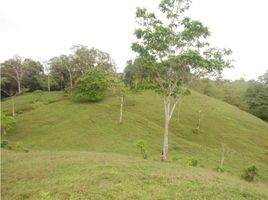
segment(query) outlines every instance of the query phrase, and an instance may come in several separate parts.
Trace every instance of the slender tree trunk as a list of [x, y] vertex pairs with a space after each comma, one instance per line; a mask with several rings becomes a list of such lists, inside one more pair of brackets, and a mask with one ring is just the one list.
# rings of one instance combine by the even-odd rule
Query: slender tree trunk
[[165, 124], [164, 131], [163, 152], [162, 150], [162, 161], [166, 161], [168, 158], [168, 143], [169, 125], [170, 121], [175, 109], [177, 104], [179, 100], [180, 99], [175, 99], [172, 105], [171, 102], [171, 97], [170, 95], [166, 97], [163, 97], [164, 109]]
[[72, 79], [72, 75], [69, 71], [70, 83], [70, 88], [73, 89], [73, 83]]
[[47, 84], [48, 90], [50, 93], [50, 77], [48, 73], [47, 78]]
[[12, 115], [14, 118], [15, 114], [15, 105], [14, 96], [11, 97], [12, 103]]
[[21, 92], [21, 84], [20, 79], [17, 79], [18, 87], [18, 93], [20, 96]]
[[119, 122], [122, 123], [123, 111], [124, 100], [124, 96], [122, 94], [121, 98], [120, 111], [120, 115]]
[[162, 156], [162, 161], [166, 161], [168, 158], [168, 141], [169, 125], [169, 116], [166, 116], [165, 114], [165, 120], [164, 135], [163, 147]]

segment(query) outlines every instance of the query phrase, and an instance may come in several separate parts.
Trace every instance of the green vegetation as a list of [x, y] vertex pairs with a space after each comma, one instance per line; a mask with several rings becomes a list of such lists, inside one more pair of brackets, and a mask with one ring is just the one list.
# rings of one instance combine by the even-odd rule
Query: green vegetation
[[[258, 81], [230, 81], [201, 79], [220, 75], [223, 69], [231, 66], [232, 62], [228, 57], [232, 51], [228, 49], [211, 48], [207, 40], [211, 33], [208, 28], [199, 21], [191, 19], [184, 14], [189, 8], [191, 0], [162, 0], [158, 6], [161, 17], [149, 12], [144, 8], [137, 8], [136, 15], [138, 26], [134, 33], [137, 39], [130, 48], [139, 55], [132, 61], [128, 61], [124, 74], [117, 74], [114, 63], [109, 54], [97, 49], [80, 45], [72, 46], [72, 54], [53, 57], [47, 61], [37, 61], [16, 56], [1, 63], [1, 162], [1, 199], [39, 199], [43, 200], [60, 199], [76, 200], [81, 199], [213, 199], [268, 199], [268, 154], [267, 149], [268, 125], [264, 120], [268, 120], [268, 72], [261, 76]], [[251, 166], [245, 170], [243, 166]]]
[[72, 151], [58, 152], [49, 152], [45, 151], [39, 152], [19, 153], [15, 153], [8, 151], [2, 151], [2, 199], [41, 199], [40, 196], [55, 199], [77, 199], [81, 200], [86, 199], [168, 199], [202, 200], [204, 199], [231, 200], [263, 200], [268, 198], [268, 192], [267, 185], [260, 183], [249, 183], [237, 177], [219, 173], [197, 167], [194, 168], [176, 163], [166, 163], [138, 158], [109, 153], [83, 152]]
[[[184, 13], [189, 9], [191, 1], [185, 0], [162, 0], [158, 7], [161, 16], [149, 11], [145, 8], [137, 8], [136, 13], [136, 19], [138, 26], [133, 33], [137, 39], [131, 46], [132, 50], [137, 53], [141, 62], [142, 69], [147, 75], [146, 77], [150, 83], [150, 88], [162, 96], [164, 108], [164, 134], [162, 156], [163, 161], [168, 161], [169, 141], [169, 133], [170, 123], [176, 106], [188, 90], [190, 84], [195, 77], [202, 77], [220, 73], [223, 69], [231, 66], [231, 62], [227, 57], [233, 52], [229, 49], [219, 49], [211, 47], [207, 39], [211, 34], [208, 28], [199, 21], [190, 18]], [[129, 71], [136, 73], [140, 71], [135, 69]], [[127, 66], [131, 66], [130, 62]], [[197, 133], [199, 131], [197, 127]]]
[[4, 113], [1, 112], [1, 134], [6, 134], [7, 132], [8, 131], [14, 127], [16, 122], [14, 117], [10, 116], [8, 116]]
[[233, 81], [225, 80], [218, 80], [214, 81], [207, 79], [200, 79], [194, 81], [191, 87], [195, 90], [199, 92], [226, 102], [232, 105], [236, 106], [242, 110], [249, 112], [254, 115], [264, 120], [264, 121], [268, 121], [268, 86], [265, 81], [267, 79], [263, 78], [267, 74], [265, 74], [259, 78], [259, 81], [255, 81], [251, 80], [250, 81], [246, 81], [242, 79]]
[[244, 179], [250, 182], [254, 181], [255, 178], [258, 174], [258, 170], [256, 166], [254, 165], [250, 167], [249, 167], [246, 169], [245, 170], [242, 176]]
[[[170, 137], [170, 162], [161, 164], [162, 128], [163, 118], [162, 114], [161, 97], [151, 92], [129, 94], [124, 106], [125, 119], [123, 123], [118, 124], [118, 109], [120, 102], [117, 96], [109, 95], [100, 102], [92, 103], [77, 103], [66, 97], [60, 92], [33, 93], [20, 96], [16, 98], [18, 113], [16, 117], [17, 123], [14, 129], [2, 138], [9, 141], [9, 145], [14, 146], [19, 142], [29, 153], [18, 153], [14, 151], [2, 151], [2, 199], [37, 199], [41, 191], [48, 192], [53, 199], [67, 199], [72, 195], [81, 199], [90, 198], [96, 199], [119, 198], [140, 199], [148, 197], [154, 192], [152, 199], [164, 198], [167, 194], [167, 198], [206, 199], [266, 199], [268, 178], [267, 163], [267, 155], [264, 145], [268, 136], [266, 123], [259, 119], [230, 105], [193, 91], [180, 108], [183, 118], [178, 122], [175, 117], [171, 122]], [[259, 175], [255, 181], [249, 185], [244, 181], [240, 177], [245, 165], [253, 164], [259, 169]], [[224, 166], [225, 172], [218, 174], [213, 170], [220, 164], [222, 151], [222, 141], [237, 152], [225, 161]], [[134, 143], [138, 137], [145, 142], [148, 155], [147, 159], [140, 160], [140, 152]], [[208, 108], [204, 113], [199, 135], [191, 133], [196, 124], [198, 110]], [[8, 113], [12, 113], [11, 100], [5, 100], [2, 104], [2, 109]], [[187, 168], [190, 157], [197, 159], [199, 168]]]
[[92, 101], [92, 102], [101, 100], [104, 96], [108, 86], [108, 78], [104, 71], [94, 69], [96, 70], [89, 70], [87, 71], [77, 80], [75, 88], [74, 95], [75, 99], [81, 101]]

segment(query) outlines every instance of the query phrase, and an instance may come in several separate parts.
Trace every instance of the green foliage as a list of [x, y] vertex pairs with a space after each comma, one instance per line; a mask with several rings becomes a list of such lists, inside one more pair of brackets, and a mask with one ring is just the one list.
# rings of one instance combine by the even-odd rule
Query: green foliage
[[251, 165], [253, 166], [247, 168], [246, 170], [245, 168], [243, 175], [242, 173], [242, 178], [249, 182], [255, 181], [254, 180], [257, 175], [258, 175], [258, 171], [259, 171], [257, 167], [255, 165]]
[[142, 140], [138, 140], [135, 145], [136, 145], [136, 146], [139, 150], [143, 158], [146, 159], [148, 158], [148, 154], [146, 148], [145, 142]]
[[15, 126], [16, 122], [15, 118], [11, 116], [6, 115], [5, 113], [1, 112], [1, 134], [5, 134], [11, 129]]
[[200, 129], [197, 127], [195, 128], [193, 128], [192, 131], [193, 134], [199, 134], [200, 133]]
[[225, 171], [223, 167], [219, 166], [216, 168], [217, 173], [218, 172], [221, 173]]
[[189, 161], [186, 163], [190, 166], [194, 167], [198, 166], [198, 160], [195, 158], [191, 158], [187, 160]]
[[246, 94], [247, 99], [249, 106], [249, 111], [253, 114], [262, 119], [266, 121], [268, 121], [268, 85], [256, 82], [253, 82], [251, 86], [247, 89]]
[[104, 71], [95, 69], [93, 70], [89, 70], [84, 73], [77, 81], [75, 87], [74, 94], [75, 100], [82, 101], [89, 101], [93, 102], [102, 100], [108, 87], [109, 83], [108, 77], [106, 73]]
[[9, 146], [8, 140], [2, 140], [1, 143], [1, 148], [8, 148]]
[[41, 193], [40, 191], [40, 196], [41, 200], [51, 200], [51, 197], [49, 193], [47, 192], [42, 191]]

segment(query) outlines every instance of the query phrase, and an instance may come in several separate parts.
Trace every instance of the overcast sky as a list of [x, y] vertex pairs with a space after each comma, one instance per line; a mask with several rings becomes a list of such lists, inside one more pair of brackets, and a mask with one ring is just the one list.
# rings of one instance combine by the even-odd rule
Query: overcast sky
[[[71, 45], [80, 44], [98, 48], [111, 54], [117, 65], [118, 71], [123, 71], [126, 61], [136, 56], [131, 50], [130, 45], [135, 39], [133, 33], [135, 26], [135, 10], [136, 6], [145, 7], [152, 10], [156, 10], [160, 0], [46, 0], [0, 0], [0, 63], [16, 54], [26, 57], [45, 60], [61, 54], [69, 54]], [[231, 48], [233, 52], [232, 58], [235, 59], [234, 69], [225, 71], [224, 76], [226, 78], [233, 79], [243, 77], [247, 79], [256, 78], [264, 73], [268, 68], [268, 0], [194, 0], [188, 15], [193, 18], [201, 21], [210, 28], [212, 33], [211, 42], [215, 47], [222, 47]]]

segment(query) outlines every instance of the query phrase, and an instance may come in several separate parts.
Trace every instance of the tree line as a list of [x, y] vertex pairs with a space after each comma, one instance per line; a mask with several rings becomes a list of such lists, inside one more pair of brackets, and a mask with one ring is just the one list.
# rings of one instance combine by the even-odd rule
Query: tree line
[[71, 48], [72, 54], [53, 57], [47, 61], [39, 61], [28, 58], [23, 58], [17, 55], [1, 63], [1, 97], [4, 97], [18, 95], [25, 91], [31, 92], [37, 90], [62, 90], [68, 88], [73, 89], [74, 82], [88, 69], [99, 69], [111, 73], [115, 73], [115, 64], [110, 55], [96, 48], [89, 48], [83, 45], [75, 45]]

